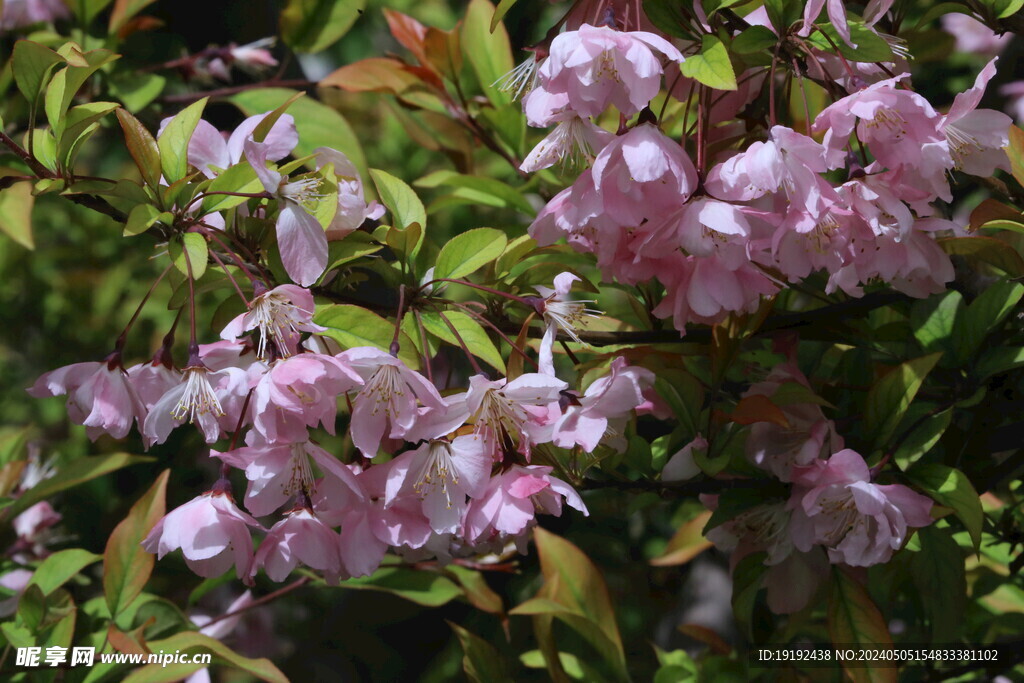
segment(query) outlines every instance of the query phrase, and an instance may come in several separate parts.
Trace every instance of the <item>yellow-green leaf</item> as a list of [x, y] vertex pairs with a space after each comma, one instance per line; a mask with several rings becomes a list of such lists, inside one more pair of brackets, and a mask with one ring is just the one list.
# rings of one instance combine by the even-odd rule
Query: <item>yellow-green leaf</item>
[[716, 37], [712, 35], [705, 35], [702, 39], [702, 45], [701, 50], [698, 54], [687, 57], [681, 66], [683, 75], [692, 78], [709, 87], [722, 90], [737, 90], [737, 84], [734, 70], [730, 61], [728, 51], [722, 42]]

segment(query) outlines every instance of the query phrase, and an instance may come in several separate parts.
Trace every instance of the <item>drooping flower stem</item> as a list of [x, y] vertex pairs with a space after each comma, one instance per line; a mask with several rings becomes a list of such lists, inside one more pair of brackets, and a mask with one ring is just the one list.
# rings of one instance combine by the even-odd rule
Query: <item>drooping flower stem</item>
[[144, 306], [159, 284], [169, 271], [173, 264], [169, 264], [158, 276], [140, 302], [138, 306], [115, 343], [115, 349], [118, 353], [123, 350], [129, 332], [138, 318]]
[[241, 290], [237, 282], [231, 273], [227, 268], [225, 263], [221, 259], [214, 251], [210, 250], [209, 253], [214, 260], [221, 268], [231, 283], [244, 304], [248, 307], [251, 305], [248, 299]]
[[434, 381], [430, 359], [426, 331], [419, 311], [413, 308], [413, 312], [420, 335], [421, 345], [423, 350], [424, 368], [428, 379], [433, 385]]
[[533, 304], [529, 299], [488, 287], [463, 280], [444, 278], [437, 278], [421, 285], [418, 291], [421, 291], [430, 285], [439, 282], [447, 282], [462, 285], [506, 298], [532, 308]]
[[538, 366], [537, 361], [525, 352], [496, 325], [478, 312], [465, 305], [458, 302], [449, 301], [448, 304], [456, 307], [473, 317], [480, 322], [486, 325], [500, 336], [510, 347], [514, 351], [530, 362], [536, 367]]
[[466, 356], [473, 370], [478, 374], [484, 374], [475, 358], [468, 348], [465, 342], [455, 327], [443, 312], [437, 313], [441, 319], [446, 325], [452, 333]]
[[395, 327], [393, 338], [389, 347], [389, 352], [393, 357], [397, 358], [400, 350], [400, 345], [399, 340], [401, 329], [401, 324], [405, 314], [406, 294], [406, 287], [402, 283], [399, 288], [399, 300], [398, 309], [396, 314]]
[[[218, 229], [205, 223], [197, 223], [204, 229], [203, 234], [214, 241], [224, 249], [226, 254], [232, 258], [245, 275], [249, 278], [250, 282], [255, 283], [261, 279], [256, 277], [247, 267], [238, 254], [222, 241], [217, 234]], [[229, 236], [228, 233], [223, 233]]]

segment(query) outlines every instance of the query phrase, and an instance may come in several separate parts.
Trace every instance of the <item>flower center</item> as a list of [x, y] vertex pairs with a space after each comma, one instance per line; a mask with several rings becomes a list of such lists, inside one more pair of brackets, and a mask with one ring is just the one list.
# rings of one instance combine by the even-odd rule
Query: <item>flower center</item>
[[223, 416], [225, 413], [208, 379], [209, 372], [207, 368], [199, 366], [193, 366], [185, 369], [184, 374], [185, 389], [180, 400], [172, 412], [172, 416], [177, 420], [183, 421], [187, 418], [189, 422], [194, 422], [196, 417], [208, 413], [212, 413], [217, 417]]

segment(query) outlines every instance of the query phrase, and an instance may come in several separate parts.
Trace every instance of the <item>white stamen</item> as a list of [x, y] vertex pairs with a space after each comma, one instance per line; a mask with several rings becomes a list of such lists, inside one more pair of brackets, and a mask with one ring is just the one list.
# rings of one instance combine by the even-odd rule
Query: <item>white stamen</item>
[[197, 416], [212, 412], [218, 418], [225, 414], [218, 398], [213, 390], [208, 378], [209, 370], [202, 366], [191, 366], [184, 369], [184, 377], [185, 389], [179, 402], [172, 412], [172, 416], [177, 420], [183, 421], [187, 418], [189, 422], [195, 422]]

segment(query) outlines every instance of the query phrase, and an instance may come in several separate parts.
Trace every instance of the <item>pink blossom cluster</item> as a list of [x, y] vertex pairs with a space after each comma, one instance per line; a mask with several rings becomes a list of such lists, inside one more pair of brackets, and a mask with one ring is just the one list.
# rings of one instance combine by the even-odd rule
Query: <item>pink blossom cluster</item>
[[[169, 513], [148, 535], [143, 547], [161, 556], [180, 548], [189, 566], [202, 577], [217, 576], [233, 566], [240, 578], [250, 582], [261, 568], [274, 581], [283, 580], [299, 562], [322, 573], [330, 581], [373, 573], [389, 549], [416, 561], [502, 551], [512, 543], [523, 547], [538, 514], [560, 515], [564, 504], [586, 513], [586, 506], [572, 486], [552, 474], [553, 467], [531, 463], [531, 455], [543, 444], [592, 452], [601, 443], [623, 448], [624, 425], [636, 410], [651, 410], [652, 373], [618, 359], [580, 395], [552, 373], [525, 373], [513, 379], [472, 376], [465, 391], [443, 395], [427, 378], [392, 355], [371, 346], [337, 350], [313, 320], [314, 301], [310, 291], [294, 285], [283, 285], [257, 293], [249, 309], [228, 324], [218, 342], [198, 346], [183, 371], [172, 366], [165, 348], [150, 362], [124, 369], [117, 352], [101, 363], [80, 363], [45, 374], [29, 392], [36, 396], [67, 395], [68, 414], [94, 438], [104, 433], [121, 439], [136, 423], [147, 445], [164, 442], [175, 427], [195, 423], [209, 444], [232, 435], [228, 449], [210, 451], [222, 464], [222, 476], [210, 490]], [[321, 428], [334, 435], [339, 400], [350, 406], [348, 433], [359, 457], [346, 464], [317, 444], [314, 430]], [[228, 476], [233, 469], [243, 472], [248, 484], [240, 507], [233, 496]], [[565, 295], [572, 278], [567, 274], [555, 284]], [[265, 534], [257, 550], [252, 532]], [[266, 525], [257, 519], [278, 516]]]
[[[752, 463], [791, 485], [789, 498], [756, 504], [707, 532], [707, 536], [719, 549], [730, 552], [733, 565], [750, 553], [765, 552], [767, 600], [772, 611], [789, 614], [805, 607], [827, 575], [828, 563], [864, 567], [887, 562], [904, 544], [912, 529], [930, 525], [932, 500], [900, 484], [877, 484], [862, 455], [844, 446], [831, 420], [826, 419], [818, 403], [807, 401], [790, 402], [779, 400], [785, 426], [769, 421], [752, 424], [744, 449]], [[791, 360], [776, 367], [764, 381], [754, 384], [745, 395], [774, 397], [787, 384], [811, 390], [806, 378]], [[711, 509], [718, 506], [717, 496], [704, 496], [703, 500]]]
[[[989, 81], [995, 74], [995, 58], [979, 74], [973, 87], [958, 95], [947, 113], [940, 113], [909, 85], [909, 72], [879, 79], [882, 69], [834, 83], [848, 91], [817, 115], [804, 134], [781, 125], [737, 132], [730, 120], [758, 93], [747, 86], [711, 109], [706, 138], [696, 142], [705, 154], [707, 138], [760, 138], [741, 149], [730, 147], [695, 166], [682, 142], [663, 133], [647, 105], [660, 89], [664, 64], [684, 61], [680, 51], [656, 34], [585, 25], [557, 35], [533, 76], [534, 84], [522, 103], [530, 125], [558, 125], [529, 155], [522, 169], [533, 171], [572, 157], [589, 163], [572, 185], [553, 197], [530, 227], [530, 234], [545, 246], [564, 238], [575, 250], [594, 254], [605, 279], [631, 285], [657, 279], [667, 292], [654, 314], [670, 318], [683, 334], [688, 323], [716, 323], [731, 313], [756, 311], [762, 297], [820, 270], [828, 274], [827, 290], [861, 296], [865, 284], [882, 281], [911, 296], [922, 297], [941, 291], [954, 275], [951, 261], [934, 239], [937, 233], [958, 230], [954, 223], [941, 217], [931, 202], [951, 200], [950, 178], [953, 170], [983, 177], [1010, 166], [1004, 151], [1011, 119], [1000, 112], [977, 108]], [[591, 120], [610, 107], [617, 109], [622, 123], [615, 135]], [[698, 83], [676, 76], [670, 95], [684, 99]], [[845, 19], [842, 3], [829, 3], [829, 15]], [[876, 21], [891, 3], [873, 3]], [[756, 83], [757, 70], [738, 78]], [[810, 3], [813, 15], [820, 12], [824, 3]], [[827, 54], [814, 52], [825, 70]], [[899, 59], [886, 66], [900, 70]]]

